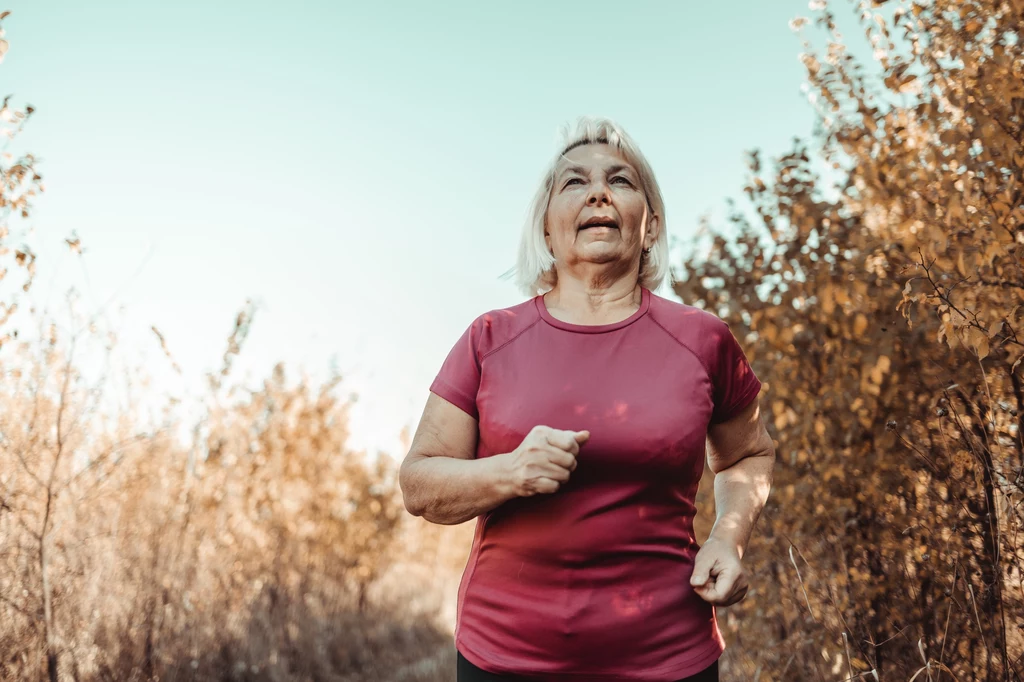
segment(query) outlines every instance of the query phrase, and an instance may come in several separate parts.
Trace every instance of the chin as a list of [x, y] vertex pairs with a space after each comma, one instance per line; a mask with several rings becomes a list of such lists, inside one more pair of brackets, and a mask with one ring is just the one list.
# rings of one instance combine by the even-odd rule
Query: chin
[[609, 251], [606, 253], [584, 252], [577, 255], [579, 262], [600, 263], [606, 263], [626, 260], [621, 254]]

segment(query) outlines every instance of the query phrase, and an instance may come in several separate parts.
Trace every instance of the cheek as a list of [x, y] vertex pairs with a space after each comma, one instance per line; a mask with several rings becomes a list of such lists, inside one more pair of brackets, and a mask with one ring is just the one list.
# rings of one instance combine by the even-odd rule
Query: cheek
[[634, 196], [620, 203], [621, 210], [621, 214], [625, 222], [638, 237], [644, 223], [644, 219], [646, 203], [642, 197], [638, 199]]
[[575, 221], [578, 211], [574, 207], [574, 203], [569, 199], [561, 197], [557, 199], [553, 199], [548, 208], [546, 219], [549, 233], [554, 237], [562, 235], [575, 229]]

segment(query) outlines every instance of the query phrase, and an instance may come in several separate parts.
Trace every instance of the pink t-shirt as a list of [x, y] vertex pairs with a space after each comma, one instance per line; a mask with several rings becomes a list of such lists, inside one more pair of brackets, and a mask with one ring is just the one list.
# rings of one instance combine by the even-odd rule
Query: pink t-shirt
[[640, 309], [621, 322], [595, 326], [570, 324], [553, 318], [540, 296], [515, 306], [487, 313], [476, 319], [452, 349], [430, 390], [479, 420], [478, 458], [513, 451], [535, 425], [592, 432], [569, 482], [555, 494], [513, 499], [480, 517], [458, 596], [456, 647], [471, 663], [490, 672], [533, 676], [542, 680], [609, 681], [675, 681], [711, 666], [725, 648], [712, 606], [695, 594], [689, 583], [698, 546], [693, 533], [694, 500], [704, 465], [708, 424], [730, 419], [756, 398], [761, 386], [727, 325], [713, 314], [657, 296], [643, 288]]

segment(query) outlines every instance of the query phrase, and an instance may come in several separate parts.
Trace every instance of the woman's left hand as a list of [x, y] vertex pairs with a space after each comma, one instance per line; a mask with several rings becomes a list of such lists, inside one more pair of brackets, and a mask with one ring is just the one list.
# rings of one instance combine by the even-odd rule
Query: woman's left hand
[[743, 600], [749, 588], [738, 549], [725, 541], [709, 538], [696, 555], [693, 573], [690, 582], [697, 594], [706, 601], [717, 606], [729, 606]]

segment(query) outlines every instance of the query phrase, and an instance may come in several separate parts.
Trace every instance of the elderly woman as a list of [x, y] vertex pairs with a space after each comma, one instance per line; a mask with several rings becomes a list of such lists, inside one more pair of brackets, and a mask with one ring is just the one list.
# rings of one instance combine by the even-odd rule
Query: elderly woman
[[[650, 165], [627, 134], [611, 121], [583, 119], [546, 172], [523, 234], [516, 272], [529, 301], [479, 316], [455, 344], [434, 381], [419, 427], [399, 475], [407, 510], [441, 525], [477, 519], [475, 536], [458, 595], [456, 639], [459, 682], [491, 680], [641, 681], [716, 680], [723, 643], [714, 608], [738, 603], [748, 590], [741, 558], [770, 489], [775, 449], [761, 421], [757, 399], [761, 386], [728, 326], [713, 314], [652, 294], [666, 276], [668, 251], [662, 196]], [[699, 547], [694, 534], [695, 496], [706, 456], [713, 473], [717, 518], [707, 541]]]

